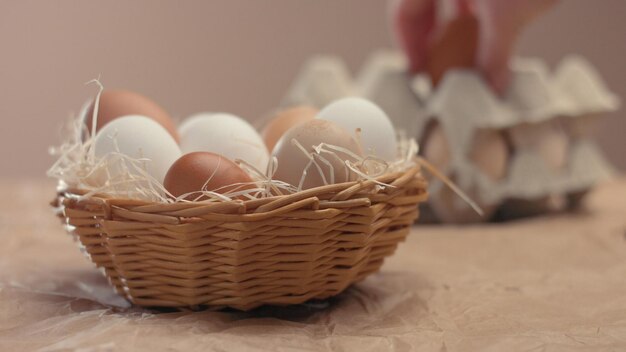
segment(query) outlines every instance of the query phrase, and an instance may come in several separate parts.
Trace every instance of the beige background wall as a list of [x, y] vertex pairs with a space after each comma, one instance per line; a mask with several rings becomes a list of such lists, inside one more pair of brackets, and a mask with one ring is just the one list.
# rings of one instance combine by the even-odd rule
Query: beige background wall
[[[260, 117], [278, 102], [302, 63], [308, 56], [317, 53], [334, 53], [346, 59], [354, 72], [372, 49], [393, 45], [386, 22], [386, 2], [382, 0], [274, 0], [260, 1], [238, 0], [188, 1], [46, 1], [0, 0], [0, 177], [41, 177], [52, 160], [47, 154], [47, 147], [59, 141], [58, 126], [72, 112], [76, 112], [82, 103], [95, 92], [95, 87], [85, 87], [82, 83], [101, 74], [106, 87], [124, 87], [142, 92], [164, 105], [174, 116], [182, 117], [200, 110], [229, 111], [252, 120]], [[566, 53], [579, 52], [595, 64], [613, 89], [621, 96], [626, 96], [626, 20], [626, 0], [566, 0], [524, 33], [519, 49], [522, 54], [545, 57], [553, 64]], [[626, 122], [620, 113], [611, 116], [601, 131], [601, 144], [616, 164], [626, 169], [625, 141]]]

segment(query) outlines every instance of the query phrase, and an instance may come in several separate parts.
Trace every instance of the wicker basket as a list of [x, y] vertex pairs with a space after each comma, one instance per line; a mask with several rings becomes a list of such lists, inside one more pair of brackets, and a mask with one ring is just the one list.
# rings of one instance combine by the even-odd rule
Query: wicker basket
[[248, 310], [264, 304], [281, 305], [298, 304], [311, 299], [323, 299], [337, 294], [380, 268], [385, 257], [392, 254], [418, 216], [418, 204], [427, 199], [426, 182], [417, 166], [406, 171], [386, 174], [377, 180], [394, 186], [379, 190], [372, 180], [329, 185], [282, 196], [246, 201], [179, 203], [165, 204], [98, 196], [80, 199], [78, 190], [61, 189], [55, 202], [69, 232], [76, 236], [88, 256], [105, 274], [118, 293], [139, 306], [183, 307], [206, 306]]

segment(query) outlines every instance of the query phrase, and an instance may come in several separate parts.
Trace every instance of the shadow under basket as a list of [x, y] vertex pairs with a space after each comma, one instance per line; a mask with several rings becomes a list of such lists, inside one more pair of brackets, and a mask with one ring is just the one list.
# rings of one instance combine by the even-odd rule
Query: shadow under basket
[[87, 255], [104, 273], [118, 293], [137, 305], [152, 307], [191, 307], [195, 306], [224, 307], [247, 310], [266, 304], [277, 305], [299, 304], [311, 299], [324, 299], [338, 294], [354, 283], [379, 270], [385, 257], [393, 254], [399, 242], [403, 241], [419, 214], [417, 204], [427, 200], [427, 184], [417, 165], [405, 171], [386, 174], [376, 180], [394, 186], [381, 189], [371, 180], [328, 185], [291, 194], [245, 201], [224, 201], [163, 203], [114, 198], [101, 195], [82, 197], [83, 192], [66, 188], [59, 190], [55, 204], [70, 233], [77, 238]]

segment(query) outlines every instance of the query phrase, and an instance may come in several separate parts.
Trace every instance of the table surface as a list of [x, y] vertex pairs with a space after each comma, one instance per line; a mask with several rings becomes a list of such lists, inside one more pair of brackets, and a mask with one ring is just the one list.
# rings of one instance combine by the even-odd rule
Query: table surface
[[266, 307], [247, 313], [234, 311], [158, 312], [132, 307], [113, 293], [100, 273], [85, 259], [47, 206], [55, 188], [50, 181], [1, 181], [0, 193], [5, 196], [0, 208], [0, 351], [72, 351], [132, 351], [168, 349], [172, 351], [305, 350], [368, 351], [396, 350], [401, 351], [509, 351], [526, 350], [549, 351], [583, 351], [626, 350], [626, 179], [606, 183], [590, 194], [584, 211], [507, 223], [466, 226], [418, 226], [379, 272], [330, 301], [285, 308]]

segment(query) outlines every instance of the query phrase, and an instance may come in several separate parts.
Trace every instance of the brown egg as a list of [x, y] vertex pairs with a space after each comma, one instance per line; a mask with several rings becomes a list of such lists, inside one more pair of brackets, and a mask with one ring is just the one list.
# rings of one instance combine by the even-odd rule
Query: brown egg
[[427, 70], [435, 87], [449, 70], [455, 68], [469, 68], [475, 66], [475, 60], [478, 44], [480, 27], [478, 19], [470, 10], [467, 6], [461, 6], [460, 11], [457, 17], [449, 21], [432, 40], [430, 49], [427, 59]]
[[422, 154], [426, 160], [442, 172], [445, 172], [451, 160], [451, 151], [443, 129], [439, 123], [435, 122], [430, 124], [427, 128], [426, 135], [422, 143], [423, 147], [423, 151]]
[[[302, 177], [304, 171], [310, 159], [302, 150], [292, 143], [295, 138], [308, 152], [312, 152], [314, 146], [324, 143], [347, 149], [360, 156], [364, 154], [358, 143], [345, 130], [335, 123], [326, 120], [314, 119], [294, 126], [283, 135], [274, 148], [272, 155], [278, 159], [278, 167], [273, 179], [286, 182], [297, 187]], [[347, 168], [343, 162], [327, 154], [321, 154], [329, 161], [334, 171], [334, 183], [340, 183], [354, 179], [355, 175], [351, 172], [346, 175]], [[302, 187], [304, 189], [312, 188], [324, 185], [324, 180], [314, 165], [309, 168]], [[327, 183], [331, 184], [331, 169], [324, 162], [318, 162]], [[337, 154], [342, 160], [353, 159], [342, 153]]]
[[[212, 191], [223, 194], [253, 187], [251, 186], [235, 185], [239, 183], [248, 183], [252, 182], [251, 177], [242, 169], [232, 161], [220, 155], [208, 152], [194, 152], [183, 155], [169, 168], [164, 180], [164, 187], [173, 195], [177, 197], [190, 192], [194, 192], [203, 190]], [[186, 197], [187, 200], [195, 200], [200, 194], [195, 194]]]
[[476, 130], [469, 153], [469, 157], [475, 166], [482, 171], [484, 175], [494, 181], [502, 180], [506, 175], [509, 156], [509, 147], [502, 133], [497, 130], [486, 129]]
[[283, 134], [292, 127], [301, 123], [314, 119], [319, 110], [309, 106], [304, 105], [302, 106], [298, 106], [278, 111], [265, 127], [262, 132], [262, 136], [268, 150], [272, 151], [274, 147]]
[[[128, 115], [140, 115], [148, 117], [154, 120], [165, 128], [176, 141], [179, 142], [179, 137], [175, 123], [164, 109], [152, 100], [140, 94], [134, 92], [123, 90], [106, 90], [101, 93], [99, 104], [96, 131], [98, 131], [109, 122], [117, 118]], [[84, 120], [89, 132], [91, 133], [94, 101], [85, 109]]]
[[569, 139], [558, 121], [554, 120], [536, 124], [523, 124], [513, 127], [510, 131], [510, 133], [514, 146], [531, 150], [537, 155], [542, 158], [548, 167], [555, 171], [559, 172], [566, 166], [569, 152]]

